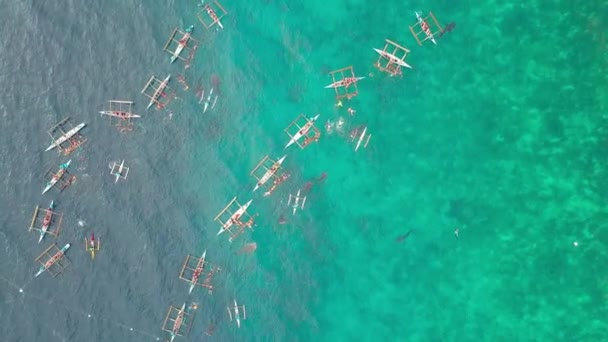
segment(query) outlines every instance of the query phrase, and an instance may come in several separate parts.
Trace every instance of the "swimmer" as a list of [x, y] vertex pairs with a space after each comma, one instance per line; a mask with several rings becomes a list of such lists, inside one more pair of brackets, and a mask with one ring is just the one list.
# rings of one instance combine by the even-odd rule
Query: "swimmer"
[[326, 132], [329, 134], [331, 134], [333, 132], [333, 128], [334, 124], [330, 121], [328, 120], [325, 125]]
[[287, 223], [286, 219], [285, 219], [284, 215], [281, 215], [278, 220], [278, 223], [281, 225], [283, 225]]
[[340, 99], [336, 104], [337, 107], [342, 107], [343, 105], [342, 101]]
[[460, 229], [458, 228], [457, 227], [454, 231], [454, 234], [456, 238], [459, 238], [459, 233]]
[[351, 108], [348, 108], [348, 112], [351, 116], [355, 116], [354, 115], [356, 112], [357, 111]]
[[336, 130], [340, 132], [342, 132], [345, 121], [342, 117], [340, 117], [337, 122], [336, 125]]

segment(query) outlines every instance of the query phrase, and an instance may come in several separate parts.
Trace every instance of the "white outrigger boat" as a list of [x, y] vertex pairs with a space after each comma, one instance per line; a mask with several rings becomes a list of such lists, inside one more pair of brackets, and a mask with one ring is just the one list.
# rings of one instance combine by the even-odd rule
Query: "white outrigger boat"
[[203, 269], [205, 262], [206, 250], [205, 250], [202, 255], [198, 262], [193, 274], [189, 290], [190, 295], [197, 284], [201, 274], [202, 274]]
[[[363, 129], [363, 130], [360, 135], [355, 148], [355, 152], [358, 150], [362, 143], [365, 137], [366, 137], [367, 128], [366, 125]], [[371, 134], [367, 134], [367, 139], [364, 145], [363, 144], [364, 149], [368, 145], [370, 138], [371, 140]], [[353, 140], [356, 138], [357, 132], [354, 132]]]
[[[39, 231], [39, 244], [47, 234], [56, 237], [58, 236], [61, 228], [62, 220], [62, 214], [53, 211], [55, 206], [53, 201], [51, 201], [49, 207], [46, 209], [42, 209], [37, 206], [34, 211], [29, 229], [29, 231], [35, 230]], [[40, 215], [39, 214], [44, 212], [44, 215], [40, 221], [39, 219]], [[54, 229], [49, 228], [53, 225]], [[40, 225], [38, 228], [38, 224]], [[39, 223], [37, 222], [42, 221]]]
[[252, 200], [250, 200], [239, 208], [236, 212], [233, 213], [230, 217], [222, 226], [218, 232], [217, 235], [219, 235], [230, 229], [230, 228], [234, 223], [238, 224], [240, 221], [241, 216], [245, 213], [252, 202]]
[[81, 129], [85, 127], [86, 126], [85, 122], [80, 124], [74, 127], [57, 139], [53, 141], [53, 143], [44, 151], [48, 151], [53, 149], [59, 146], [70, 139], [71, 138], [78, 133]]
[[238, 305], [235, 299], [234, 300], [234, 305], [232, 308], [228, 307], [227, 308], [229, 315], [230, 320], [233, 321], [233, 316], [238, 328], [240, 328], [241, 318], [239, 309], [241, 309], [243, 314], [243, 320], [247, 319], [246, 318], [246, 310], [244, 305]]
[[[263, 175], [258, 181], [255, 186], [253, 190], [255, 192], [259, 187], [264, 185], [272, 176], [276, 174], [280, 167], [286, 157], [286, 155], [285, 155], [274, 163], [272, 165]], [[268, 158], [266, 158], [262, 160], [262, 162], [257, 166], [262, 166], [262, 163]], [[256, 171], [257, 167], [253, 170]]]
[[52, 200], [44, 216], [42, 225], [40, 229], [39, 243], [41, 242], [45, 235], [51, 223], [53, 215], [54, 203], [54, 201]]
[[110, 165], [109, 164], [110, 170], [110, 174], [115, 177], [115, 184], [117, 183], [119, 179], [123, 179], [126, 180], [129, 172], [130, 167], [125, 167], [124, 165], [124, 161], [123, 159], [120, 165], [115, 161], [114, 160], [114, 164]]
[[[157, 80], [153, 75], [151, 78], [148, 82], [147, 84], [142, 91], [142, 93], [149, 97], [150, 101], [148, 105], [147, 104], [147, 109], [149, 109], [153, 105], [158, 102], [159, 99], [167, 87], [169, 81], [171, 77], [170, 73], [163, 81], [162, 80], [158, 86], [159, 87], [154, 87], [152, 83], [156, 80]], [[147, 86], [151, 86], [155, 89], [152, 95], [146, 95], [145, 90], [149, 87]]]
[[60, 169], [55, 173], [53, 175], [49, 181], [47, 182], [46, 186], [42, 192], [42, 194], [46, 193], [48, 191], [60, 180], [61, 180], [71, 163], [71, 160], [67, 161], [69, 162], [60, 165]]
[[354, 71], [353, 66], [349, 66], [343, 68], [331, 71], [330, 75], [332, 79], [332, 83], [324, 87], [327, 89], [334, 89], [336, 96], [336, 98], [339, 102], [338, 106], [341, 106], [340, 99], [345, 98], [349, 100], [358, 95], [358, 89], [357, 82], [365, 77], [356, 77]]
[[[62, 259], [67, 251], [70, 247], [70, 244], [68, 243], [60, 250], [55, 254], [47, 261], [41, 265], [38, 271], [35, 275], [35, 277], [37, 277], [45, 271], [52, 267], [54, 265], [60, 260]], [[50, 247], [44, 252], [38, 257], [37, 261], [46, 254], [54, 245]], [[59, 272], [60, 273], [63, 269], [63, 267], [62, 266]], [[55, 273], [53, 276], [57, 275], [58, 273]]]
[[188, 42], [191, 37], [191, 34], [194, 28], [194, 25], [190, 25], [185, 31], [183, 36], [182, 37], [178, 42], [178, 44], [176, 48], [171, 57], [171, 63], [175, 62], [179, 57], [179, 56], [186, 46]]
[[287, 144], [286, 143], [285, 149], [295, 143], [301, 138], [307, 134], [310, 129], [314, 124], [314, 123], [318, 118], [321, 114], [318, 114], [312, 118], [307, 120], [306, 124], [299, 129], [291, 138]]
[[199, 5], [197, 6], [202, 8], [207, 13], [211, 20], [211, 23], [209, 24], [204, 20], [203, 20], [200, 12], [198, 15], [199, 21], [208, 29], [212, 27], [212, 26], [216, 24], [222, 29], [224, 28], [220, 20], [226, 15], [226, 11], [217, 0], [211, 2], [218, 10], [222, 12], [219, 16], [213, 8], [203, 0], [201, 0]]
[[394, 55], [388, 52], [375, 48], [372, 49], [375, 51], [383, 57], [389, 60], [390, 63], [394, 63], [400, 66], [409, 68], [413, 68], [403, 60], [398, 58]]
[[[293, 214], [294, 216], [298, 208], [303, 209], [306, 201], [306, 196], [302, 197], [300, 195], [301, 191], [300, 188], [295, 196], [290, 194], [289, 193], [288, 206], [292, 206], [293, 210]], [[293, 200], [293, 205], [292, 202], [292, 198]]]
[[333, 83], [326, 86], [325, 87], [326, 89], [343, 87], [347, 87], [355, 83], [360, 80], [364, 79], [366, 77], [348, 77], [341, 80], [333, 82]]
[[188, 255], [185, 260], [179, 274], [179, 278], [189, 283], [190, 284], [189, 291], [190, 295], [197, 285], [208, 289], [209, 293], [212, 293], [213, 288], [212, 281], [213, 277], [220, 269], [218, 266], [212, 265], [206, 261], [206, 249], [200, 258], [193, 257], [192, 255]]
[[181, 336], [179, 333], [186, 312], [185, 309], [185, 304], [186, 306], [185, 302], [182, 307], [178, 310], [178, 314], [176, 318], [173, 323], [173, 326], [171, 330], [171, 337], [170, 341], [173, 342], [175, 337], [177, 336]]
[[424, 32], [426, 34], [427, 38], [431, 40], [433, 44], [437, 44], [434, 38], [434, 36], [427, 22], [422, 18], [420, 13], [416, 11], [415, 13], [416, 15], [417, 20], [421, 28]]
[[188, 336], [192, 326], [194, 313], [191, 311], [197, 309], [198, 305], [193, 303], [186, 309], [186, 303], [184, 303], [181, 308], [170, 306], [164, 321], [161, 329], [169, 333], [171, 337], [170, 336], [170, 341], [174, 341], [175, 337], [182, 336]]
[[[435, 37], [439, 38], [444, 31], [441, 25], [434, 16], [431, 11], [426, 17], [423, 17], [421, 13], [416, 11], [415, 13], [416, 17], [416, 24], [409, 27], [412, 34], [420, 45], [426, 40], [430, 40], [433, 44], [437, 44]], [[419, 25], [420, 30], [416, 29]], [[431, 28], [431, 24], [432, 24], [434, 28]]]
[[[211, 103], [211, 98], [213, 94], [214, 88], [211, 88], [208, 95], [207, 99], [204, 104], [204, 106], [203, 113], [205, 113], [207, 111], [208, 107]], [[211, 106], [211, 109], [214, 109], [216, 103], [218, 98], [218, 96], [216, 95], [213, 102]], [[202, 95], [201, 98], [202, 100]], [[204, 96], [204, 93], [203, 94]], [[200, 101], [199, 102], [200, 104]]]
[[130, 112], [130, 110], [115, 109], [111, 108], [112, 104], [123, 105], [128, 105], [129, 107], [134, 103], [131, 101], [110, 100], [110, 107], [106, 110], [99, 111], [100, 114], [116, 118], [123, 119], [127, 119], [140, 118], [141, 116]]

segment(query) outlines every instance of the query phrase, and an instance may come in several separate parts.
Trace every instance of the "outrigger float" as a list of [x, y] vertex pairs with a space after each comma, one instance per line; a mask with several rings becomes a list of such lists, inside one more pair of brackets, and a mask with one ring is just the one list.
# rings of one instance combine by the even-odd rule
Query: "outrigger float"
[[133, 119], [140, 118], [141, 116], [132, 112], [133, 101], [110, 100], [106, 109], [98, 112], [102, 115], [109, 116], [111, 121], [115, 117], [119, 122], [115, 125], [121, 132], [128, 131], [132, 130], [133, 123], [132, 122]]
[[377, 62], [373, 65], [381, 71], [389, 73], [392, 76], [401, 75], [402, 73], [401, 67], [406, 67], [411, 69], [412, 67], [404, 61], [411, 51], [388, 39], [385, 39], [386, 43], [382, 50], [375, 48], [372, 49], [380, 55]]
[[259, 188], [263, 186], [271, 179], [274, 181], [268, 186], [267, 190], [264, 194], [264, 196], [269, 196], [276, 188], [279, 185], [289, 178], [289, 174], [285, 173], [278, 175], [281, 165], [286, 157], [286, 155], [276, 161], [272, 160], [266, 155], [250, 173], [250, 175], [256, 178], [257, 182], [253, 190], [255, 192]]
[[[238, 328], [240, 328], [241, 319], [244, 320], [246, 319], [246, 309], [244, 305], [238, 305], [236, 300], [234, 298], [234, 306], [228, 306], [227, 309], [229, 315], [230, 321], [231, 321], [235, 320]], [[242, 318], [241, 315], [241, 311], [242, 313]]]
[[194, 314], [193, 310], [196, 310], [196, 305], [192, 305], [186, 309], [186, 303], [184, 303], [182, 307], [178, 309], [177, 307], [171, 306], [170, 307], [163, 323], [162, 330], [167, 332], [171, 335], [170, 341], [173, 342], [176, 336], [188, 336], [190, 332], [194, 318]]
[[352, 66], [336, 70], [330, 72], [332, 79], [332, 83], [326, 86], [327, 89], [332, 88], [335, 90], [337, 100], [344, 98], [350, 99], [358, 95], [358, 91], [357, 82], [365, 78], [366, 77], [356, 77]]
[[[363, 148], [366, 148], [371, 138], [371, 134], [367, 133], [366, 137], [367, 127], [365, 126], [361, 126], [357, 128], [356, 128], [351, 131], [350, 138], [353, 143], [356, 139], [355, 153], [359, 148], [359, 147], [363, 146]], [[362, 146], [362, 144], [365, 139], [365, 142]]]
[[[54, 243], [50, 246], [41, 254], [34, 261], [41, 264], [41, 265], [38, 271], [34, 276], [37, 277], [44, 272], [47, 271], [50, 273], [53, 278], [60, 274], [70, 264], [69, 260], [65, 256], [65, 254], [70, 247], [70, 244], [68, 243], [60, 250]], [[43, 262], [42, 259], [48, 260]]]
[[206, 256], [206, 249], [200, 258], [196, 258], [192, 255], [188, 255], [180, 271], [179, 278], [190, 283], [189, 294], [191, 294], [193, 290], [197, 285], [208, 289], [209, 293], [211, 293], [213, 289], [213, 285], [211, 284], [213, 277], [220, 269], [219, 267], [208, 263], [205, 258]]
[[[174, 96], [174, 92], [167, 96], [168, 83], [172, 75], [168, 75], [164, 80], [157, 79], [153, 74], [141, 92], [141, 93], [150, 99], [147, 109], [149, 109], [152, 105], [156, 105], [157, 109], [162, 109], [166, 107], [170, 102]], [[162, 98], [165, 101], [161, 101]]]
[[112, 162], [114, 163], [109, 164], [110, 172], [111, 175], [115, 177], [115, 184], [117, 183], [119, 179], [121, 179], [126, 180], [130, 169], [129, 167], [124, 166], [124, 159], [119, 165], [117, 161]]
[[296, 195], [289, 194], [288, 205], [292, 207], [293, 209], [293, 215], [295, 215], [296, 211], [299, 209], [304, 209], [305, 202], [307, 197], [305, 196], [301, 196], [301, 191], [299, 188]]
[[[416, 17], [417, 21], [413, 26], [409, 26], [410, 31], [420, 46], [425, 40], [430, 40], [433, 44], [437, 44], [435, 37], [441, 36], [443, 29], [442, 27], [434, 16], [431, 11], [427, 16], [423, 18], [421, 12], [415, 12]], [[429, 24], [429, 22], [433, 24], [433, 29]], [[428, 21], [430, 17], [431, 21]]]
[[[40, 232], [38, 244], [39, 244], [47, 233], [55, 237], [59, 235], [61, 227], [62, 222], [63, 214], [53, 211], [54, 207], [54, 201], [51, 201], [49, 207], [46, 209], [42, 209], [37, 205], [34, 211], [29, 229], [29, 231], [36, 230]], [[41, 223], [39, 218], [41, 213], [44, 213]], [[52, 225], [53, 229], [49, 229]]]
[[[59, 184], [60, 192], [61, 192], [67, 187], [71, 185], [75, 180], [77, 176], [70, 175], [67, 170], [71, 163], [71, 159], [68, 162], [60, 165], [58, 172], [52, 172], [51, 169], [52, 167], [47, 170], [44, 177], [48, 179], [45, 187], [41, 194], [43, 194], [47, 192], [57, 184]], [[67, 176], [67, 180], [65, 179]]]
[[52, 140], [51, 145], [44, 151], [49, 151], [56, 148], [65, 155], [67, 156], [87, 141], [88, 140], [78, 133], [87, 125], [84, 123], [74, 126], [68, 124], [69, 117], [62, 120], [57, 124], [49, 129], [47, 132], [50, 136]]
[[[182, 60], [186, 65], [189, 65], [194, 56], [199, 43], [196, 39], [192, 38], [192, 33], [195, 25], [191, 25], [184, 31], [180, 30], [179, 28], [175, 28], [171, 34], [167, 42], [163, 48], [163, 50], [171, 55], [170, 63], [174, 63], [178, 59]], [[186, 58], [182, 57], [181, 55], [183, 51], [188, 51], [188, 57]]]
[[201, 0], [201, 3], [197, 5], [202, 9], [198, 12], [197, 17], [198, 19], [205, 28], [208, 29], [217, 24], [223, 30], [223, 26], [220, 20], [228, 13], [223, 7], [217, 0], [207, 2], [206, 4], [204, 0]]
[[84, 239], [85, 249], [85, 250], [91, 254], [91, 258], [94, 259], [95, 257], [95, 252], [100, 250], [100, 241], [99, 237], [96, 241], [93, 231], [91, 234], [90, 240], [87, 240], [86, 236]]
[[219, 223], [220, 223], [221, 227], [217, 235], [219, 235], [227, 231], [230, 233], [229, 243], [231, 242], [248, 228], [252, 229], [254, 222], [253, 217], [246, 211], [252, 202], [252, 199], [243, 205], [242, 205], [237, 201], [237, 197], [234, 197], [226, 207], [220, 211], [220, 213], [213, 219]]
[[[301, 114], [284, 130], [290, 138], [289, 142], [286, 144], [285, 149], [294, 143], [296, 143], [302, 150], [312, 142], [317, 141], [320, 137], [320, 132], [314, 125], [314, 123], [318, 118], [320, 114], [318, 114], [314, 117], [312, 119], [308, 119], [304, 114]], [[301, 144], [299, 140], [304, 136], [304, 140]]]

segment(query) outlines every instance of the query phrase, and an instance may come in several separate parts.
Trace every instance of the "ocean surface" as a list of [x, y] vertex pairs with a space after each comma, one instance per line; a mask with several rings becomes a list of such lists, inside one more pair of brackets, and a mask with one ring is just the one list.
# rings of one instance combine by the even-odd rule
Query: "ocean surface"
[[[608, 166], [608, 39], [608, 4], [597, 1], [383, 1], [343, 0], [323, 1], [225, 0], [224, 30], [206, 29], [196, 19], [196, 1], [0, 1], [0, 81], [0, 145], [2, 189], [0, 212], [0, 329], [3, 341], [166, 341], [171, 336], [160, 329], [170, 306], [198, 303], [190, 334], [174, 341], [598, 341], [608, 339], [608, 251]], [[214, 217], [236, 195], [241, 203], [254, 199], [249, 210], [257, 225], [230, 244], [227, 234], [216, 236], [219, 226]], [[208, 261], [220, 267], [212, 295], [200, 287], [188, 296], [188, 284], [177, 277], [186, 255], [199, 255], [206, 249]], [[51, 141], [46, 131], [65, 116], [88, 125], [81, 133], [89, 140], [69, 157], [44, 150]], [[249, 173], [265, 155], [275, 159], [287, 154], [282, 168], [292, 176], [269, 197], [252, 191], [255, 181]], [[179, 61], [171, 65], [163, 46], [174, 28], [195, 25], [193, 37], [200, 42], [190, 69]], [[415, 23], [414, 11], [432, 12], [444, 26], [452, 22], [457, 26], [434, 44], [418, 45], [407, 27]], [[284, 149], [288, 137], [283, 130], [301, 113], [319, 116], [320, 139], [303, 150], [295, 146]], [[38, 235], [27, 231], [35, 206], [46, 207], [52, 199], [63, 216], [62, 233], [37, 243]], [[412, 50], [402, 77], [390, 77], [373, 66], [386, 37]], [[72, 263], [56, 279], [45, 273], [34, 279], [36, 257], [52, 244], [73, 243], [66, 256]], [[120, 132], [99, 112], [109, 99], [134, 100], [134, 112], [142, 115], [131, 132]], [[152, 74], [162, 79], [169, 73], [175, 98], [164, 110], [144, 109], [148, 101], [140, 92]], [[365, 79], [358, 82], [359, 95], [337, 107], [329, 72], [348, 66]], [[65, 190], [39, 195], [45, 184], [44, 172], [71, 158], [76, 182]], [[292, 216], [287, 197], [312, 182], [304, 209]], [[365, 124], [372, 137], [368, 146], [355, 152], [348, 132]], [[216, 107], [204, 114], [195, 90], [215, 86]], [[107, 164], [122, 159], [130, 169], [127, 180], [115, 184]], [[238, 329], [225, 308], [236, 300], [246, 306], [247, 316]], [[101, 249], [93, 261], [82, 245], [92, 231], [101, 241]], [[327, 134], [324, 125], [342, 118], [345, 127]], [[257, 243], [256, 253], [237, 253], [246, 243]], [[186, 91], [176, 78], [181, 73], [190, 87]]]

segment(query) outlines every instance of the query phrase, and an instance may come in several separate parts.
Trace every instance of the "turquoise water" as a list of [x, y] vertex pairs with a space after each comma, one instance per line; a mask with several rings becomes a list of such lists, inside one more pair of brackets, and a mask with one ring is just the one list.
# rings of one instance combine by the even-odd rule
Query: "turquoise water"
[[[200, 303], [188, 340], [328, 341], [389, 339], [402, 341], [603, 340], [606, 335], [606, 253], [605, 164], [607, 85], [606, 5], [579, 2], [454, 4], [445, 0], [430, 4], [389, 1], [380, 5], [366, 1], [223, 2], [228, 11], [222, 32], [206, 31], [194, 18], [194, 4], [145, 5], [113, 1], [102, 6], [72, 2], [61, 5], [29, 2], [6, 5], [0, 16], [5, 41], [0, 72], [6, 90], [0, 106], [3, 117], [0, 142], [5, 206], [1, 209], [0, 322], [9, 341], [53, 340], [146, 341], [169, 337], [159, 329], [170, 305], [179, 306], [185, 301]], [[66, 159], [41, 150], [49, 144], [45, 131], [64, 116], [86, 123], [87, 144], [72, 157], [78, 182], [64, 192], [40, 196], [43, 170]], [[73, 265], [57, 279], [40, 276], [33, 282], [34, 260], [53, 240], [38, 245], [27, 231], [32, 209], [54, 198], [64, 216], [64, 227], [56, 244], [74, 243], [68, 255]], [[230, 244], [227, 236], [215, 236], [219, 228], [213, 217], [236, 195], [241, 203], [253, 198], [250, 213], [256, 214], [257, 227]], [[209, 261], [222, 267], [211, 296], [199, 288], [187, 297], [187, 284], [176, 277], [186, 254], [199, 255], [206, 248]], [[191, 68], [169, 63], [162, 47], [174, 26], [197, 25], [193, 36], [201, 42]], [[250, 192], [256, 182], [248, 173], [266, 154], [275, 159], [288, 154], [283, 166], [292, 176], [269, 197]], [[142, 118], [131, 133], [121, 134], [95, 112], [110, 98], [133, 99]], [[304, 149], [282, 149], [288, 138], [283, 129], [301, 113], [319, 116], [320, 141]], [[455, 29], [433, 44], [417, 45], [407, 26], [415, 23], [414, 10], [432, 11], [443, 25], [455, 21]], [[372, 66], [386, 37], [412, 50], [403, 77], [390, 78]], [[139, 92], [152, 73], [161, 79], [169, 73], [175, 76], [170, 84], [177, 97], [165, 111], [145, 110], [146, 100]], [[322, 88], [331, 82], [330, 71], [351, 65], [363, 80], [358, 83], [360, 95], [337, 108], [333, 91]], [[208, 87], [219, 82], [217, 107], [203, 114], [195, 96], [197, 86]], [[292, 216], [286, 198], [313, 180], [305, 209]], [[115, 186], [106, 165], [114, 159], [124, 159], [131, 168], [127, 182]], [[228, 319], [226, 307], [235, 298], [247, 307], [247, 319], [238, 330]], [[355, 152], [347, 133], [364, 124], [372, 136], [368, 147]], [[92, 231], [102, 239], [102, 249], [93, 262], [79, 244]], [[344, 133], [325, 134], [324, 123], [345, 119]], [[248, 242], [258, 243], [255, 254], [236, 254]], [[182, 73], [191, 87], [185, 92], [175, 77]], [[213, 324], [217, 328], [210, 338], [202, 333]]]

